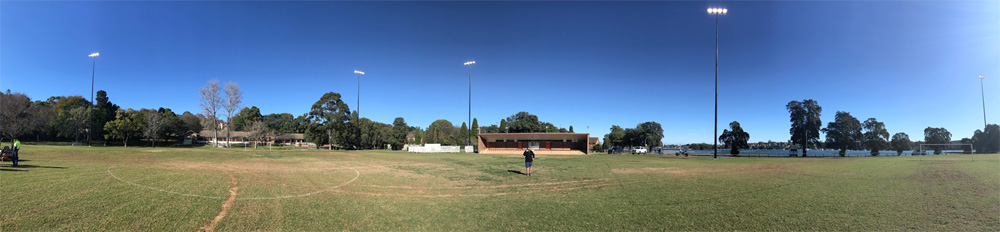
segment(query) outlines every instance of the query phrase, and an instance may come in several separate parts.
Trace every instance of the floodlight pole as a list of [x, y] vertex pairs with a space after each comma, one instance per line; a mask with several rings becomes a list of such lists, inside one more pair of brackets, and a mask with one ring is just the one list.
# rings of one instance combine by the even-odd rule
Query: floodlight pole
[[[357, 94], [358, 95], [357, 100], [357, 101], [358, 123], [360, 123], [360, 76], [364, 74], [364, 72], [363, 71], [355, 70], [354, 73], [357, 74], [358, 89]], [[357, 129], [357, 138], [359, 142], [358, 146], [360, 146], [361, 138], [361, 125], [359, 124], [356, 124], [358, 128]], [[331, 151], [332, 149], [332, 144], [331, 146]]]
[[88, 106], [88, 132], [87, 139], [88, 147], [92, 146], [91, 145], [91, 140], [93, 128], [93, 123], [91, 106], [94, 105], [94, 87], [96, 67], [96, 59], [99, 53], [93, 53], [88, 56], [93, 57], [92, 68], [92, 95], [90, 104]]
[[981, 93], [983, 105], [984, 123], [984, 133], [988, 125], [987, 124], [986, 116], [985, 103], [985, 99], [983, 83], [984, 76], [979, 76], [979, 77], [981, 80]]
[[469, 97], [468, 104], [469, 102], [468, 115], [468, 122], [467, 145], [471, 147], [471, 93], [471, 78], [472, 64], [475, 64], [475, 61], [469, 61], [464, 63], [464, 65], [469, 66]]
[[[981, 94], [983, 107], [984, 121], [984, 126], [983, 133], [984, 135], [986, 131], [988, 127], [988, 126], [986, 118], [985, 101], [984, 89], [983, 84], [983, 79], [985, 79], [985, 76], [981, 76], [981, 75], [977, 77], [979, 77], [981, 81]], [[973, 151], [971, 157], [972, 161], [974, 161], [974, 153]]]
[[708, 13], [716, 15], [716, 48], [715, 71], [715, 109], [713, 137], [713, 160], [718, 158], [717, 148], [718, 136], [718, 130], [717, 132], [718, 124], [718, 64], [719, 50], [718, 46], [719, 34], [718, 25], [719, 15], [727, 13], [727, 9], [721, 8], [708, 8]]
[[716, 44], [715, 75], [715, 107], [714, 128], [713, 133], [714, 131], [713, 140], [713, 159], [717, 159], [718, 155], [717, 154], [718, 131], [717, 130], [718, 124], [717, 126], [718, 116], [718, 58], [719, 54], [718, 43], [718, 14], [716, 14]]

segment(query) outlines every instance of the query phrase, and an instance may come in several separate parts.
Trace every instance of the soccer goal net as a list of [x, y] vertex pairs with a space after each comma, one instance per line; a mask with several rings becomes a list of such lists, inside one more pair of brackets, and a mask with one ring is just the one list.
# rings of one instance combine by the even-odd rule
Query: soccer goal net
[[[972, 144], [966, 144], [919, 144], [920, 149], [917, 151], [921, 153], [919, 154], [924, 154], [928, 155], [933, 154], [937, 155], [946, 154], [955, 154], [974, 153]], [[940, 150], [942, 154], [935, 154], [934, 151], [936, 150]]]

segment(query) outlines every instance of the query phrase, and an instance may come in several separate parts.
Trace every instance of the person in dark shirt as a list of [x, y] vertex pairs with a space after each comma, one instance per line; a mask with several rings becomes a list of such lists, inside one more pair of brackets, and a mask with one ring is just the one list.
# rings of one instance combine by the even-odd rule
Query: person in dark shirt
[[533, 152], [530, 148], [526, 148], [523, 154], [525, 158], [525, 160], [526, 172], [528, 176], [531, 176], [531, 174], [533, 159], [535, 158], [535, 154]]

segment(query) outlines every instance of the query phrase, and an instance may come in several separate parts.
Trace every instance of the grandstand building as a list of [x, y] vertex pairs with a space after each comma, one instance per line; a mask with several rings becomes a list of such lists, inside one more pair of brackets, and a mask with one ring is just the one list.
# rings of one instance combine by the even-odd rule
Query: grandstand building
[[525, 148], [530, 148], [540, 155], [549, 154], [571, 155], [574, 154], [589, 154], [590, 149], [589, 142], [589, 133], [484, 133], [478, 135], [479, 149], [479, 153], [490, 154], [521, 154]]

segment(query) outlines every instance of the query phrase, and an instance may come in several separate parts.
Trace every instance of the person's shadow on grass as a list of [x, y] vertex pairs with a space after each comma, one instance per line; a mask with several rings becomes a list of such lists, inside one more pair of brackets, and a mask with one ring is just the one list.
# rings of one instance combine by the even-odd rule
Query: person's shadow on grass
[[515, 173], [523, 175], [527, 175], [527, 174], [517, 170], [506, 170], [509, 172]]

